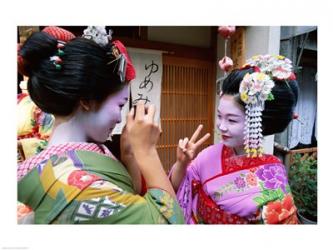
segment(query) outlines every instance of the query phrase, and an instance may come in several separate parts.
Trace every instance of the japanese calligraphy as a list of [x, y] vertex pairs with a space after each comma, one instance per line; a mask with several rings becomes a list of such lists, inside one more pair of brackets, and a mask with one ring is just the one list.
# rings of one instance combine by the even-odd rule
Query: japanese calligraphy
[[[146, 63], [145, 68], [145, 70], [149, 72], [144, 78], [144, 80], [140, 83], [139, 88], [139, 89], [146, 90], [146, 92], [150, 92], [153, 89], [154, 85], [153, 81], [151, 79], [152, 74], [158, 72], [159, 68], [157, 64], [152, 60], [152, 63], [148, 65]], [[146, 94], [145, 98], [144, 95], [144, 93], [138, 93], [138, 98], [137, 98], [133, 101], [133, 105], [135, 105], [138, 101], [143, 100], [145, 101], [145, 105], [146, 104], [149, 102], [151, 102]]]

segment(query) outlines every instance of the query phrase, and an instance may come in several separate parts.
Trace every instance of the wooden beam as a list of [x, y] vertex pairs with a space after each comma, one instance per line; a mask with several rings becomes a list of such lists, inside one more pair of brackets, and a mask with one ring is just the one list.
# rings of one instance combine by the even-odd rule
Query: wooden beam
[[182, 57], [202, 60], [207, 61], [215, 61], [215, 55], [214, 51], [210, 48], [204, 48], [191, 46], [174, 44], [170, 43], [152, 41], [133, 39], [125, 37], [121, 37], [113, 36], [113, 41], [118, 39], [122, 41], [126, 47], [140, 48], [145, 49], [160, 50], [164, 51], [168, 55], [174, 57]]

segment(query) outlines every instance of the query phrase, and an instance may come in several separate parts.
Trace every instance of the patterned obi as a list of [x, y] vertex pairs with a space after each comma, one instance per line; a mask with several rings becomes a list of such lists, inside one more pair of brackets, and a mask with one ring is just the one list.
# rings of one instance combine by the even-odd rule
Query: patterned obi
[[258, 223], [258, 221], [251, 221], [237, 215], [229, 213], [220, 208], [205, 192], [200, 182], [196, 180], [192, 180], [192, 191], [193, 197], [198, 194], [197, 210], [198, 218], [196, 218], [198, 223], [209, 224], [249, 224]]

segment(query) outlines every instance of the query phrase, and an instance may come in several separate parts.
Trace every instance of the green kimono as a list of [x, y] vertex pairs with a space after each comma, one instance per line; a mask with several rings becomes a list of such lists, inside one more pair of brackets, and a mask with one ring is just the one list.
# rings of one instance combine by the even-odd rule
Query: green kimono
[[23, 203], [30, 206], [34, 212], [34, 223], [39, 224], [134, 224], [183, 224], [184, 220], [182, 212], [176, 200], [169, 195], [166, 191], [156, 188], [148, 190], [145, 196], [136, 195], [133, 190], [132, 181], [128, 173], [121, 163], [109, 157], [93, 152], [87, 151], [73, 150], [57, 155], [53, 155], [48, 159], [41, 162], [18, 182], [18, 200]]

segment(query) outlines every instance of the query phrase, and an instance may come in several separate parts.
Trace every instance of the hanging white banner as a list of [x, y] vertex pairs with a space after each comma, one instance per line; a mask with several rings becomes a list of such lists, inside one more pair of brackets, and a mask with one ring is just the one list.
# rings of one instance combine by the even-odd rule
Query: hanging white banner
[[[161, 86], [163, 65], [162, 62], [162, 51], [140, 49], [128, 48], [128, 52], [132, 60], [132, 62], [136, 70], [136, 78], [131, 81], [130, 88], [131, 92], [132, 106], [136, 104], [138, 101], [143, 100], [147, 104], [154, 104], [156, 108], [155, 118], [155, 122], [160, 123], [160, 108]], [[129, 103], [128, 101], [122, 110], [122, 122], [118, 124], [113, 131], [112, 134], [120, 134], [126, 122], [126, 116], [129, 110]]]

